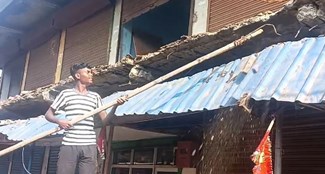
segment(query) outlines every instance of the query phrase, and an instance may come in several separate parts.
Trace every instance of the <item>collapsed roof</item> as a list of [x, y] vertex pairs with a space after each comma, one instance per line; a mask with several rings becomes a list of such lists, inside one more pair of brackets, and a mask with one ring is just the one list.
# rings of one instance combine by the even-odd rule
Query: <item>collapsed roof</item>
[[[217, 49], [245, 35], [259, 27], [268, 24], [264, 28], [265, 30], [263, 34], [232, 50], [219, 56], [211, 61], [205, 62], [189, 71], [175, 77], [173, 79], [189, 75], [260, 51], [266, 47], [279, 42], [300, 40], [305, 37], [314, 37], [323, 34], [325, 29], [323, 20], [319, 20], [322, 15], [322, 9], [325, 9], [325, 3], [318, 0], [298, 0], [285, 6], [276, 13], [266, 12], [238, 23], [226, 26], [218, 31], [213, 33], [204, 33], [192, 36], [184, 36], [178, 40], [162, 47], [158, 51], [144, 55], [139, 55], [134, 58], [126, 56], [121, 62], [114, 65], [101, 65], [94, 68], [97, 73], [94, 77], [95, 84], [90, 89], [97, 92], [103, 97], [107, 96], [117, 91], [133, 89], [142, 85], [183, 65]], [[11, 98], [1, 103], [0, 119], [23, 119], [44, 114], [50, 103], [61, 90], [72, 87], [74, 79], [68, 78], [56, 84], [53, 84], [30, 91], [24, 92], [20, 95]], [[309, 18], [310, 14], [306, 14], [303, 7], [309, 7], [312, 3], [315, 12], [313, 19]], [[281, 34], [280, 36], [275, 33]]]

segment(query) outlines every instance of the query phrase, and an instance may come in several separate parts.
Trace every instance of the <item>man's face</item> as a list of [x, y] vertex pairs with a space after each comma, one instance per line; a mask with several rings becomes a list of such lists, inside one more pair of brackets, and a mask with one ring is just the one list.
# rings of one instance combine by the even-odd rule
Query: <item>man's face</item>
[[88, 86], [89, 85], [93, 83], [93, 78], [92, 80], [93, 75], [91, 69], [87, 68], [82, 68], [84, 69], [79, 69], [76, 74], [77, 75], [75, 75], [77, 79], [82, 83], [80, 84], [84, 84]]

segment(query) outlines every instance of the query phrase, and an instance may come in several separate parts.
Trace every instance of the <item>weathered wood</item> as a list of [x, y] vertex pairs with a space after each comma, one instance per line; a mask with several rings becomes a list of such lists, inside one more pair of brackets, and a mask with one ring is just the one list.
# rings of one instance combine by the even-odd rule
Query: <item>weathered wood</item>
[[54, 83], [56, 83], [60, 81], [61, 77], [62, 67], [64, 52], [65, 48], [66, 34], [66, 30], [64, 30], [61, 32], [60, 41], [58, 56], [56, 70], [55, 74], [55, 78]]
[[[216, 57], [216, 56], [228, 51], [242, 44], [246, 41], [256, 36], [261, 34], [263, 32], [262, 28], [247, 35], [242, 37], [242, 38], [230, 43], [223, 47], [203, 56], [199, 58], [194, 61], [187, 64], [161, 77], [143, 86], [132, 91], [125, 97], [130, 98], [131, 98], [144, 91], [180, 73], [192, 67], [212, 58]], [[44, 132], [29, 139], [25, 140], [10, 147], [0, 151], [0, 156], [2, 156], [24, 146], [33, 142], [40, 139], [57, 132], [61, 130], [58, 126], [57, 128], [50, 130]], [[72, 125], [91, 116], [109, 108], [115, 105], [117, 105], [117, 101], [112, 101], [96, 109], [81, 116], [79, 116], [74, 119], [70, 122]]]
[[115, 2], [115, 6], [113, 19], [112, 34], [111, 39], [109, 43], [108, 52], [109, 57], [108, 58], [108, 64], [112, 65], [115, 64], [118, 59], [119, 40], [121, 24], [122, 6], [122, 0], [116, 0]]
[[27, 73], [30, 57], [30, 51], [28, 51], [26, 55], [25, 64], [24, 69], [22, 82], [21, 87], [21, 92], [24, 90], [26, 82]]
[[112, 125], [111, 124], [108, 134], [109, 135], [105, 138], [107, 139], [107, 143], [105, 149], [106, 157], [104, 165], [104, 170], [102, 171], [106, 174], [110, 174], [111, 173], [110, 169], [110, 165], [109, 167], [112, 158], [112, 154], [111, 147], [113, 141], [114, 129], [115, 127]]
[[50, 146], [46, 146], [45, 149], [43, 161], [42, 166], [41, 174], [47, 174], [48, 165], [50, 150]]

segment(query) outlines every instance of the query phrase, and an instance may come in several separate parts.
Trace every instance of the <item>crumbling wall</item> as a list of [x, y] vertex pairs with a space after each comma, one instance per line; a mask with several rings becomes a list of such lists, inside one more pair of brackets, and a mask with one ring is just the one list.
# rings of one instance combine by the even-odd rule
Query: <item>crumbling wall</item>
[[207, 121], [203, 136], [201, 164], [199, 166], [198, 173], [203, 174], [237, 174], [250, 173], [253, 167], [253, 163], [250, 158], [250, 156], [255, 150], [263, 136], [267, 126], [262, 124], [259, 118], [253, 116], [240, 107], [233, 108], [229, 108], [218, 111], [218, 112], [214, 117]]

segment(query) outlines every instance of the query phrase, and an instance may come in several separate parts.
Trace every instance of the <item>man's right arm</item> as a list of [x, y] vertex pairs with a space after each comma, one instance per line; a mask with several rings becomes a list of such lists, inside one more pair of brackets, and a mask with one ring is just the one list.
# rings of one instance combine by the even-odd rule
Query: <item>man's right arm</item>
[[72, 125], [69, 120], [61, 120], [56, 117], [55, 117], [54, 113], [54, 109], [51, 107], [49, 107], [49, 108], [45, 114], [46, 121], [47, 119], [50, 122], [58, 124], [60, 128], [65, 129], [67, 129], [71, 127]]

